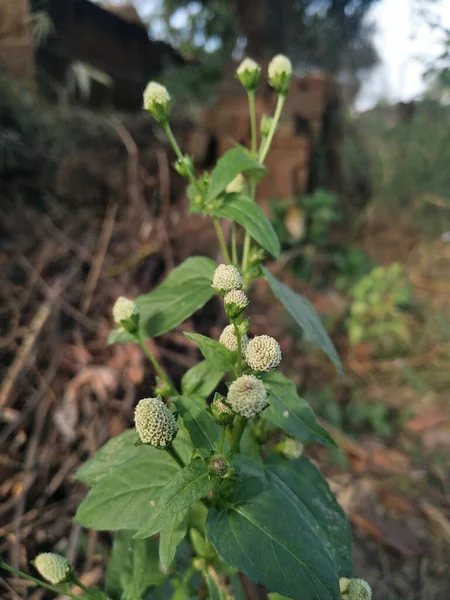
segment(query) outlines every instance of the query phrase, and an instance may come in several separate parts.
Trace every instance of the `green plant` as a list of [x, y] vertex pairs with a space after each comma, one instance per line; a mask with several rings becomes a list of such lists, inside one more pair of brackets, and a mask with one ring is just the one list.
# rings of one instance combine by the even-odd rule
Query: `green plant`
[[353, 287], [350, 293], [353, 300], [347, 322], [347, 327], [350, 343], [354, 345], [363, 342], [369, 342], [378, 353], [389, 354], [405, 349], [410, 341], [409, 317], [405, 310], [411, 302], [411, 292], [403, 274], [402, 266], [398, 263], [394, 263], [388, 267], [376, 267]]
[[[175, 269], [159, 287], [133, 301], [120, 297], [113, 308], [114, 327], [109, 342], [138, 342], [158, 375], [154, 398], [140, 399], [135, 412], [135, 426], [110, 440], [76, 474], [90, 489], [74, 517], [81, 526], [115, 532], [104, 591], [81, 588], [86, 599], [141, 600], [151, 587], [156, 597], [224, 599], [231, 596], [229, 586], [237, 570], [274, 591], [297, 600], [340, 600], [339, 578], [352, 575], [350, 528], [344, 514], [319, 471], [301, 452], [301, 447], [291, 441], [276, 452], [260, 448], [266, 438], [265, 423], [295, 440], [335, 445], [329, 434], [320, 426], [307, 402], [298, 396], [295, 385], [277, 370], [282, 358], [277, 340], [264, 334], [247, 341], [251, 321], [243, 316], [248, 305], [247, 291], [255, 277], [264, 276], [272, 290], [303, 330], [328, 354], [340, 371], [339, 357], [310, 303], [273, 277], [262, 265], [263, 249], [277, 257], [280, 245], [271, 225], [255, 201], [256, 184], [265, 171], [263, 164], [276, 128], [292, 74], [290, 61], [280, 56], [269, 67], [269, 81], [278, 93], [278, 102], [271, 128], [257, 144], [253, 93], [261, 70], [249, 60], [236, 73], [248, 92], [253, 135], [251, 151], [238, 146], [224, 154], [212, 172], [195, 179], [191, 159], [182, 154], [169, 126], [169, 93], [163, 86], [150, 82], [143, 103], [165, 130], [178, 156], [175, 167], [191, 182], [188, 191], [192, 211], [212, 217], [225, 263], [218, 265], [208, 257], [191, 257]], [[173, 382], [151, 353], [145, 340], [162, 334], [179, 325], [215, 295], [222, 297], [229, 324], [218, 341], [188, 331], [184, 335], [197, 345], [204, 359], [184, 374], [179, 385]], [[51, 583], [44, 586], [67, 594], [67, 586], [77, 579], [61, 557], [53, 557], [54, 567], [39, 570]], [[219, 218], [232, 220], [233, 230], [230, 253]], [[207, 400], [225, 375], [229, 389], [225, 397], [216, 392], [210, 407]], [[237, 245], [237, 226], [245, 228], [242, 254]], [[248, 184], [249, 195], [242, 183], [242, 172]], [[71, 598], [80, 597], [70, 590]]]

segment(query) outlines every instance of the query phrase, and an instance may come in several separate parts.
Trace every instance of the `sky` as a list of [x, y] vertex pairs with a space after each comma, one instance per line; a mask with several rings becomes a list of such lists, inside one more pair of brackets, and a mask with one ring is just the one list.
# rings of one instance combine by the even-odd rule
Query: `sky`
[[[356, 104], [358, 110], [366, 110], [382, 99], [393, 101], [403, 101], [417, 98], [424, 89], [423, 74], [426, 62], [438, 56], [442, 51], [442, 34], [417, 21], [413, 9], [413, 0], [381, 0], [370, 11], [367, 17], [370, 22], [374, 22], [376, 26], [374, 42], [380, 57], [380, 64], [365, 78]], [[436, 14], [442, 24], [450, 29], [450, 0], [437, 0], [436, 5]]]

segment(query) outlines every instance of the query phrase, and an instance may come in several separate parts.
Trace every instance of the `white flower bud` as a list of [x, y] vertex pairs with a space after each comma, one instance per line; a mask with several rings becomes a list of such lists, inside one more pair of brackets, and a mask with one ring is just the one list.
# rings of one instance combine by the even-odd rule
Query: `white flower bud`
[[53, 553], [40, 553], [32, 563], [42, 577], [54, 585], [67, 582], [72, 579], [72, 575], [73, 573], [71, 564], [61, 555]]
[[303, 444], [299, 440], [292, 438], [287, 438], [282, 444], [282, 453], [288, 458], [293, 460], [298, 458], [302, 455], [303, 451]]
[[234, 381], [229, 388], [227, 398], [227, 402], [234, 412], [246, 418], [250, 418], [260, 413], [267, 405], [267, 391], [262, 381], [251, 375], [243, 375]]
[[249, 305], [249, 301], [245, 293], [241, 290], [234, 290], [225, 294], [224, 300], [225, 310], [227, 315], [230, 319], [234, 319], [240, 315]]
[[356, 578], [349, 581], [347, 593], [348, 600], [371, 600], [372, 596], [372, 591], [370, 585], [363, 579]]
[[158, 123], [162, 124], [167, 121], [169, 113], [170, 96], [166, 87], [156, 82], [150, 81], [144, 91], [143, 98], [143, 106], [145, 110], [149, 111]]
[[281, 352], [279, 344], [272, 336], [262, 335], [253, 338], [248, 344], [245, 355], [246, 361], [251, 368], [256, 371], [270, 371], [276, 368], [281, 363]]
[[237, 69], [236, 74], [237, 77], [247, 91], [253, 91], [256, 87], [260, 78], [261, 68], [255, 61], [249, 58], [245, 58], [241, 63]]
[[235, 415], [229, 407], [225, 403], [220, 395], [216, 393], [216, 396], [210, 406], [212, 415], [215, 422], [220, 425], [227, 425], [231, 424], [234, 420]]
[[274, 57], [269, 64], [268, 71], [268, 77], [271, 87], [275, 89], [279, 94], [286, 95], [289, 89], [292, 77], [293, 70], [291, 61], [285, 55], [279, 54]]
[[114, 322], [122, 327], [131, 333], [137, 332], [139, 324], [139, 315], [140, 317], [139, 309], [135, 301], [129, 299], [124, 297], [119, 297], [115, 303], [112, 310]]
[[[228, 350], [233, 351], [237, 351], [238, 347], [237, 338], [235, 332], [234, 325], [229, 325], [224, 328], [222, 333], [219, 338], [219, 342], [225, 346]], [[241, 335], [241, 346], [242, 354], [244, 354], [248, 344], [248, 335]]]
[[218, 293], [223, 294], [235, 290], [241, 289], [243, 284], [242, 278], [238, 270], [234, 266], [222, 264], [217, 267], [214, 274], [212, 286]]
[[226, 187], [226, 192], [229, 193], [238, 193], [242, 191], [246, 183], [246, 181], [243, 175], [242, 174], [238, 174]]
[[143, 444], [148, 444], [158, 448], [164, 448], [172, 442], [178, 431], [179, 427], [174, 416], [167, 406], [158, 398], [148, 398], [140, 400], [135, 409], [135, 423], [136, 429]]

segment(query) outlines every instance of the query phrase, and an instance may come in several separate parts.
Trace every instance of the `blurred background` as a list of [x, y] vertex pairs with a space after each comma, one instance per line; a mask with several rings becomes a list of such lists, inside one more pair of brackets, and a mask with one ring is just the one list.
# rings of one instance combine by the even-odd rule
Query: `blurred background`
[[[344, 378], [339, 378], [327, 358], [301, 337], [261, 280], [252, 290], [252, 334], [273, 334], [283, 347], [283, 367], [340, 445], [336, 451], [310, 446], [305, 451], [323, 471], [353, 525], [355, 573], [372, 584], [375, 600], [447, 600], [450, 596], [450, 370], [450, 0], [142, 0], [108, 3], [85, 0], [0, 0], [0, 555], [21, 569], [40, 551], [59, 551], [74, 561], [86, 585], [101, 584], [111, 539], [108, 534], [80, 529], [71, 519], [85, 492], [74, 476], [77, 467], [106, 441], [131, 425], [135, 400], [151, 395], [155, 379], [134, 345], [107, 346], [112, 304], [118, 295], [132, 297], [153, 289], [177, 263], [196, 253], [219, 257], [212, 227], [200, 215], [188, 215], [184, 183], [170, 166], [174, 156], [157, 126], [141, 109], [142, 91], [150, 78], [165, 83], [173, 97], [173, 128], [183, 150], [191, 154], [199, 171], [209, 169], [234, 140], [247, 144], [250, 136], [246, 96], [233, 75], [240, 60], [248, 55], [265, 67], [274, 53], [283, 52], [292, 59], [296, 74], [267, 164], [270, 172], [257, 193], [282, 242], [282, 257], [270, 269], [315, 304], [344, 363]], [[176, 381], [199, 357], [181, 331], [196, 329], [217, 339], [226, 321], [215, 299], [178, 329], [149, 343]], [[0, 580], [1, 598], [40, 600], [50, 597], [16, 580]], [[257, 117], [272, 112], [275, 98], [264, 81], [257, 90]], [[244, 581], [244, 599], [266, 599], [265, 591]]]

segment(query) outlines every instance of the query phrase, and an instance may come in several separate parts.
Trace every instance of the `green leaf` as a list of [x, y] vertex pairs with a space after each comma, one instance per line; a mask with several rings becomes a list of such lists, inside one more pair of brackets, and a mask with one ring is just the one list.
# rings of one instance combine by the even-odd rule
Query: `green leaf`
[[116, 466], [109, 465], [107, 474], [97, 482], [78, 508], [75, 519], [80, 525], [98, 530], [105, 530], [138, 529], [154, 509], [152, 508], [158, 501], [162, 489], [180, 471], [180, 467], [167, 452], [146, 445], [142, 445], [134, 448], [134, 453], [128, 452], [128, 460], [119, 462]]
[[224, 191], [226, 187], [236, 176], [245, 171], [253, 171], [262, 174], [266, 171], [265, 167], [251, 157], [246, 150], [240, 147], [236, 147], [226, 152], [218, 161], [210, 176], [210, 181], [206, 197], [206, 202], [212, 201]]
[[236, 361], [236, 353], [227, 349], [224, 345], [205, 336], [199, 334], [184, 332], [184, 335], [190, 340], [198, 344], [200, 350], [206, 361], [216, 369], [223, 370], [226, 372], [231, 370], [234, 368]]
[[189, 435], [193, 446], [205, 456], [209, 455], [216, 447], [220, 436], [220, 427], [214, 421], [210, 413], [205, 406], [200, 405], [194, 397], [179, 396], [172, 399], [182, 419], [183, 424]]
[[289, 434], [303, 441], [312, 441], [327, 445], [336, 446], [335, 442], [326, 430], [317, 422], [313, 411], [309, 404], [302, 398], [298, 396], [297, 390], [295, 384], [284, 376], [281, 372], [276, 371], [262, 375], [263, 381], [269, 393], [267, 400], [270, 406], [262, 412], [262, 416], [269, 421]]
[[156, 541], [152, 538], [141, 540], [134, 540], [132, 531], [121, 531], [115, 535], [106, 575], [106, 592], [115, 600], [140, 600], [149, 587], [159, 585], [166, 579], [159, 569], [158, 547]]
[[292, 499], [299, 508], [306, 519], [319, 536], [333, 559], [336, 566], [339, 577], [353, 577], [352, 560], [352, 538], [350, 526], [345, 514], [330, 489], [327, 482], [313, 464], [305, 456], [300, 459], [293, 461], [270, 459], [270, 463], [266, 466], [269, 482]]
[[90, 600], [117, 600], [114, 598], [112, 598], [105, 593], [97, 589], [89, 589], [82, 597], [83, 599]]
[[161, 531], [159, 545], [159, 554], [162, 570], [167, 571], [172, 563], [175, 556], [178, 545], [185, 536], [187, 532], [189, 520], [189, 509], [185, 509], [177, 514], [172, 519]]
[[252, 580], [265, 586], [270, 590], [286, 595], [296, 600], [340, 600], [337, 574], [332, 559], [317, 534], [312, 528], [294, 502], [274, 486], [267, 486], [262, 493], [245, 503], [240, 504], [232, 508], [212, 508], [208, 515], [206, 531], [208, 539], [212, 542], [217, 551], [230, 566], [237, 568]]
[[259, 205], [254, 202], [248, 197], [242, 194], [229, 194], [225, 199], [222, 204], [213, 211], [213, 216], [226, 218], [238, 223], [246, 229], [253, 239], [275, 258], [278, 258], [281, 250], [279, 240], [272, 225], [264, 213]]
[[184, 374], [181, 380], [181, 388], [184, 395], [194, 395], [206, 398], [213, 392], [221, 380], [226, 370], [220, 370], [212, 367], [211, 363], [205, 360], [198, 363]]
[[135, 429], [129, 429], [116, 436], [103, 445], [92, 458], [86, 461], [76, 473], [76, 478], [80, 481], [91, 487], [119, 467], [132, 462], [137, 459], [143, 456], [140, 450], [135, 444], [139, 437]]
[[273, 277], [267, 269], [263, 268], [265, 275], [274, 294], [281, 302], [286, 309], [304, 331], [307, 338], [316, 343], [331, 359], [340, 373], [342, 374], [342, 365], [333, 344], [330, 339], [319, 317], [310, 302]]
[[[214, 294], [212, 280], [217, 264], [207, 257], [190, 257], [171, 272], [167, 278], [154, 290], [150, 293], [138, 296], [136, 300], [140, 310], [140, 329], [144, 338], [152, 338], [163, 334], [177, 326], [206, 304]], [[108, 343], [133, 341], [133, 337], [125, 332], [120, 328], [111, 331]]]
[[202, 459], [192, 460], [192, 462], [174, 475], [162, 490], [157, 503], [154, 509], [146, 520], [144, 524], [135, 535], [136, 538], [143, 538], [151, 536], [162, 530], [170, 521], [177, 514], [188, 507], [194, 502], [206, 496], [211, 489], [211, 482], [209, 478], [208, 470]]

